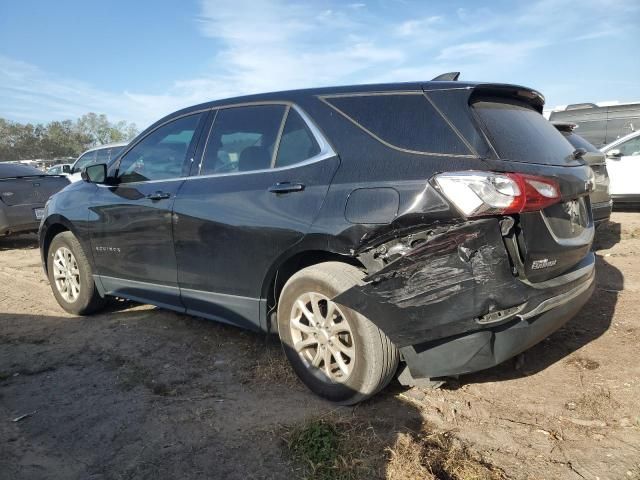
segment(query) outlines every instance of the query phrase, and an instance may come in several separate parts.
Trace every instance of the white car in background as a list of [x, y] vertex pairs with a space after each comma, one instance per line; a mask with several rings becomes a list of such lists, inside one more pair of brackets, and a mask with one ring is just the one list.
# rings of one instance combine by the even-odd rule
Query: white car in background
[[51, 167], [46, 170], [46, 174], [51, 175], [66, 175], [70, 174], [72, 166], [71, 164], [65, 163], [63, 164], [59, 164]]
[[640, 204], [640, 183], [638, 180], [640, 177], [640, 131], [636, 131], [600, 148], [606, 157], [607, 170], [610, 178], [610, 194], [615, 204]]
[[73, 183], [81, 180], [81, 172], [83, 168], [96, 163], [102, 163], [107, 164], [121, 152], [128, 143], [126, 142], [121, 142], [117, 143], [107, 144], [92, 148], [88, 150], [78, 157], [71, 167], [68, 177], [69, 181]]

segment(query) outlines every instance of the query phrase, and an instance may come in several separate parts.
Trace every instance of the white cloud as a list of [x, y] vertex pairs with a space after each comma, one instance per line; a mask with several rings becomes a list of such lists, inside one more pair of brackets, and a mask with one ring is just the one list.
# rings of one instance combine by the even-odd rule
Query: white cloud
[[519, 60], [527, 57], [530, 52], [547, 44], [543, 41], [525, 42], [506, 43], [491, 41], [482, 41], [478, 42], [464, 43], [442, 49], [436, 60], [461, 60], [465, 61], [469, 60], [475, 62], [484, 61], [488, 58], [498, 59], [502, 62], [509, 62]]

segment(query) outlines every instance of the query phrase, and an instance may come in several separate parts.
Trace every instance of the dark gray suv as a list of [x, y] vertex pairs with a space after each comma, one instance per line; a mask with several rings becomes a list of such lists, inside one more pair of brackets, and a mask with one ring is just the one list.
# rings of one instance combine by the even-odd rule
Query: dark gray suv
[[50, 200], [39, 232], [42, 257], [56, 300], [69, 312], [86, 315], [101, 308], [109, 296], [127, 298], [255, 330], [277, 333], [296, 373], [313, 392], [338, 403], [353, 404], [378, 392], [399, 372], [402, 383], [416, 384], [491, 367], [531, 347], [569, 320], [590, 297], [594, 284], [593, 221], [589, 196], [594, 187], [593, 171], [575, 148], [541, 115], [544, 99], [538, 92], [521, 86], [448, 81], [339, 87], [270, 93], [216, 101], [180, 110], [158, 121], [138, 136], [112, 162], [87, 167], [83, 182], [72, 184]]

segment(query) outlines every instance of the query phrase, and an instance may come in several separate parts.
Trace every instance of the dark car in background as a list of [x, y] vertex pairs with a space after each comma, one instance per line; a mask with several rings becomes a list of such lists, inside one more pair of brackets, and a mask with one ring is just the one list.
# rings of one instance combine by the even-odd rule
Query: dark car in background
[[49, 197], [70, 183], [64, 175], [48, 175], [33, 167], [12, 163], [0, 163], [0, 236], [21, 233], [37, 231], [44, 211], [45, 204]]
[[501, 363], [544, 339], [578, 312], [594, 288], [593, 222], [590, 199], [594, 184], [592, 168], [542, 115], [544, 99], [538, 92], [521, 86], [448, 81], [339, 87], [271, 93], [216, 101], [181, 110], [158, 121], [134, 139], [114, 161], [87, 167], [80, 181], [51, 198], [40, 229], [41, 256], [56, 299], [66, 311], [85, 315], [99, 310], [110, 296], [132, 299], [258, 331], [279, 333], [285, 353], [298, 376], [314, 393], [341, 404], [353, 404], [378, 392], [398, 373], [402, 383], [423, 385], [431, 379], [477, 371]]
[[590, 143], [598, 148], [602, 147], [639, 129], [640, 129], [640, 102], [635, 103], [606, 106], [601, 106], [591, 103], [585, 103], [569, 105], [563, 110], [555, 110], [550, 113], [549, 120], [553, 122], [561, 122], [577, 124], [581, 136]]
[[585, 151], [583, 157], [591, 167], [595, 176], [595, 187], [590, 196], [591, 205], [593, 213], [594, 221], [598, 224], [607, 220], [610, 218], [613, 203], [610, 194], [610, 181], [608, 173], [605, 154], [596, 148], [590, 143], [575, 132], [577, 125], [567, 122], [552, 121], [554, 125], [571, 144], [577, 149], [581, 148]]

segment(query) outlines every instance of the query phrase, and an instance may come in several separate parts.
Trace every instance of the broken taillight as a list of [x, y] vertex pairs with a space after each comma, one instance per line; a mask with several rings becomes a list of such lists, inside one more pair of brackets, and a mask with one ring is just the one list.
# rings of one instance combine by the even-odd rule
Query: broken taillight
[[448, 200], [466, 217], [502, 214], [511, 214], [544, 209], [548, 206], [558, 202], [561, 198], [559, 185], [556, 181], [548, 178], [518, 173], [504, 173], [472, 171], [437, 174], [434, 178], [435, 183]]

